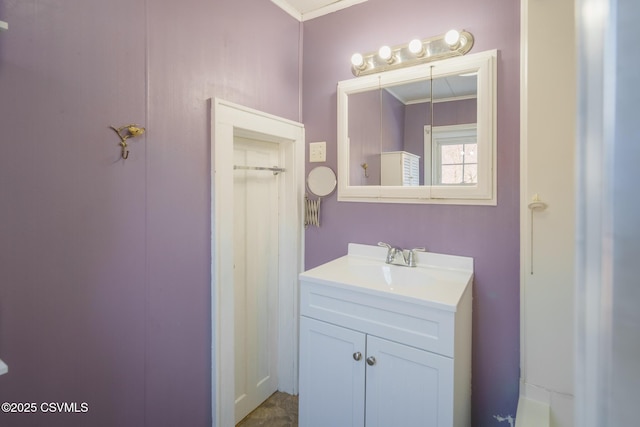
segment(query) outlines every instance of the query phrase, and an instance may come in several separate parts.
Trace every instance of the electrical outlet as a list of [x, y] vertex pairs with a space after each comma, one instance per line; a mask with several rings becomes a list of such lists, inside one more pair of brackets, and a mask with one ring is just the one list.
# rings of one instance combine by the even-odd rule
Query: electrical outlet
[[309, 145], [309, 162], [326, 162], [326, 142], [310, 142]]

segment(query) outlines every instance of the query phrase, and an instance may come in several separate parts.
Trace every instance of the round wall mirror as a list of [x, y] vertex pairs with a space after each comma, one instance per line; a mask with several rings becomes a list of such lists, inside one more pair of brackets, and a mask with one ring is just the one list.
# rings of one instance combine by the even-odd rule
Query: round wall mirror
[[332, 169], [326, 166], [318, 166], [310, 171], [307, 178], [307, 185], [310, 191], [316, 196], [323, 197], [332, 193], [336, 187], [337, 182], [336, 175]]

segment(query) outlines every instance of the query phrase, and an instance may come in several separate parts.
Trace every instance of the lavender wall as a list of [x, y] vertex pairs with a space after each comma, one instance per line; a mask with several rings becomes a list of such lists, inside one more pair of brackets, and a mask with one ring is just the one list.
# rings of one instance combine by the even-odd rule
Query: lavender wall
[[[351, 95], [349, 101], [349, 110], [350, 166], [349, 185], [380, 185], [381, 179], [381, 152], [403, 150], [405, 111], [404, 105], [396, 98], [386, 91], [369, 91]], [[361, 166], [364, 162], [368, 164], [366, 177]]]
[[[348, 133], [350, 138], [350, 172], [349, 181], [350, 185], [366, 185], [370, 183], [380, 185], [380, 156], [381, 136], [380, 132], [381, 122], [381, 112], [380, 93], [376, 91], [368, 91], [353, 95], [349, 102], [349, 117], [353, 116], [353, 121], [349, 121]], [[361, 167], [361, 163], [367, 163], [367, 177], [365, 177], [364, 171]]]
[[[1, 426], [209, 426], [211, 417], [211, 354], [210, 271], [209, 98], [215, 96], [299, 121], [299, 23], [268, 1], [238, 0], [108, 0], [24, 0], [0, 3], [0, 18], [9, 22], [10, 30], [0, 34], [0, 333], [0, 356], [11, 370], [0, 378], [0, 402], [88, 402], [90, 411], [84, 414], [0, 414]], [[132, 122], [147, 126], [147, 134], [131, 142], [131, 158], [121, 161], [117, 137], [108, 127]]]
[[382, 91], [382, 97], [381, 101], [382, 107], [382, 127], [381, 131], [382, 137], [382, 152], [393, 151], [399, 151], [403, 150], [404, 133], [405, 111], [404, 104], [392, 95], [386, 91]]
[[398, 45], [417, 37], [427, 37], [445, 32], [452, 27], [469, 30], [477, 38], [472, 52], [498, 48], [498, 207], [383, 204], [337, 202], [335, 194], [323, 200], [322, 226], [306, 230], [306, 267], [310, 268], [344, 254], [349, 242], [374, 244], [380, 240], [404, 247], [426, 246], [430, 251], [474, 257], [475, 263], [473, 333], [473, 392], [472, 405], [473, 427], [501, 426], [493, 416], [515, 414], [518, 396], [519, 362], [519, 128], [519, 2], [503, 0], [463, 0], [453, 3], [418, 0], [400, 0], [394, 1], [371, 0], [346, 10], [305, 22], [304, 27], [303, 119], [308, 141], [327, 141], [327, 165], [336, 169], [336, 82], [351, 78], [349, 59], [354, 51], [374, 51], [382, 44]]

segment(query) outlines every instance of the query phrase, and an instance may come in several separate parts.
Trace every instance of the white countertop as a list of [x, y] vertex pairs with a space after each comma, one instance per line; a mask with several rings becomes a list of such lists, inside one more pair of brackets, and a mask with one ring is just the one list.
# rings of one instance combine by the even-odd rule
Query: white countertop
[[303, 280], [338, 287], [344, 287], [368, 293], [401, 300], [410, 300], [449, 311], [455, 311], [460, 300], [473, 278], [473, 258], [421, 252], [416, 253], [417, 268], [385, 264], [387, 249], [382, 247], [356, 244], [351, 243], [349, 247], [348, 254], [344, 256], [304, 272], [299, 276]]

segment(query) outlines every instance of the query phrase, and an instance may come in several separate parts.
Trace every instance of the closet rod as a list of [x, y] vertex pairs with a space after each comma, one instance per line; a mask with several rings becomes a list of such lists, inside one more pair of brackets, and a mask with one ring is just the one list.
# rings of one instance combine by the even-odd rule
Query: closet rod
[[260, 170], [271, 171], [276, 175], [281, 172], [285, 172], [285, 168], [275, 167], [264, 167], [248, 166], [244, 166], [234, 165], [234, 170]]

